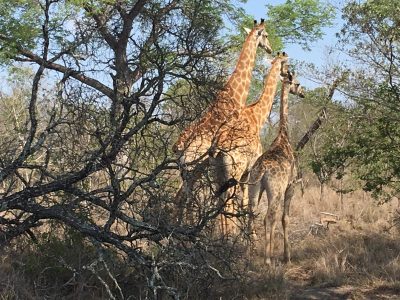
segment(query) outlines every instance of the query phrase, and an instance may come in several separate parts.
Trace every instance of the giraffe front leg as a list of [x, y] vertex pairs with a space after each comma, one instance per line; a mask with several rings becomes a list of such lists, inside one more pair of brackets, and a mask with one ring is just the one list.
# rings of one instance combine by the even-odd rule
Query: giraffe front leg
[[[249, 181], [250, 174], [247, 172], [240, 178], [241, 184], [240, 182], [241, 200], [242, 209], [246, 210], [249, 209], [249, 204], [250, 206], [249, 199], [249, 188], [247, 182]], [[245, 182], [247, 183], [243, 183], [244, 182]]]
[[185, 188], [184, 189], [184, 184], [183, 182], [177, 193], [175, 197], [175, 201], [177, 206], [175, 212], [176, 213], [174, 219], [174, 221], [176, 221], [178, 226], [182, 224], [184, 212], [185, 202], [185, 196], [184, 192]]
[[220, 233], [222, 237], [225, 237], [226, 235], [226, 225], [227, 227], [226, 221], [226, 217], [222, 214], [220, 214]]
[[225, 238], [229, 238], [229, 234], [232, 234], [235, 227], [234, 226], [234, 222], [232, 218], [234, 211], [232, 198], [230, 195], [229, 190], [228, 190], [221, 195], [221, 199], [220, 199], [222, 207], [222, 211], [220, 214], [220, 225], [221, 231], [220, 229], [221, 235]]
[[[178, 226], [185, 222], [186, 221], [188, 221], [188, 217], [190, 214], [189, 202], [190, 196], [190, 192], [192, 188], [192, 184], [190, 180], [184, 178], [182, 183], [176, 195], [175, 196], [175, 203], [177, 204], [176, 213], [176, 214], [174, 218], [177, 223]], [[186, 215], [186, 219], [185, 221], [185, 217]]]
[[238, 224], [242, 224], [242, 230], [244, 230], [245, 236], [249, 236], [251, 233], [249, 226], [251, 213], [250, 208], [248, 194], [248, 185], [246, 184], [241, 183], [240, 186], [239, 201], [238, 205], [239, 207], [238, 211], [240, 211], [242, 215], [240, 218], [241, 218], [241, 222], [238, 222]]
[[225, 239], [227, 232], [227, 218], [225, 214], [227, 209], [227, 207], [225, 201], [226, 193], [224, 193], [219, 197], [218, 202], [218, 207], [219, 205], [221, 210], [218, 217], [219, 221], [219, 233], [223, 239], [224, 237]]
[[226, 184], [227, 180], [226, 171], [226, 166], [224, 160], [225, 158], [223, 153], [219, 152], [214, 156], [210, 156], [209, 159], [211, 168], [210, 168], [213, 185], [215, 191], [215, 195], [217, 200], [217, 207], [220, 212], [218, 217], [219, 221], [219, 233], [222, 238], [226, 237], [227, 229], [227, 222], [225, 213], [227, 210], [227, 205], [226, 200], [227, 195]]

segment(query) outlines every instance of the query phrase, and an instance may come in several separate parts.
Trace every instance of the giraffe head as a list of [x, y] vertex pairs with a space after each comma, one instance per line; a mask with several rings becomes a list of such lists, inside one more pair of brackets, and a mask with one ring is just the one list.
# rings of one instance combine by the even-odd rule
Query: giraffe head
[[282, 81], [288, 83], [289, 85], [289, 93], [300, 97], [303, 98], [305, 97], [303, 88], [300, 84], [294, 72], [289, 70], [288, 58], [285, 52], [284, 51], [282, 55], [278, 52], [278, 56], [274, 59], [279, 59], [281, 56], [281, 67], [281, 71], [280, 76], [282, 77]]
[[300, 84], [295, 73], [288, 70], [288, 74], [287, 79], [290, 85], [290, 87], [289, 91], [291, 94], [296, 95], [302, 98], [306, 97], [305, 96], [303, 87]]
[[276, 56], [272, 59], [266, 58], [266, 61], [270, 63], [271, 65], [280, 64], [280, 68], [276, 69], [280, 74], [280, 76], [282, 81], [283, 77], [287, 76], [288, 66], [288, 60], [289, 58], [286, 52], [277, 52]]
[[281, 52], [283, 53], [278, 52], [277, 55], [274, 60], [279, 60], [281, 65], [280, 74], [281, 77], [284, 78], [288, 77], [288, 71], [289, 67], [288, 60], [289, 58], [286, 52]]
[[265, 29], [264, 19], [261, 19], [260, 25], [259, 23], [258, 25], [256, 20], [254, 20], [254, 26], [252, 30], [248, 28], [244, 28], [246, 32], [250, 35], [251, 34], [253, 34], [256, 40], [256, 45], [261, 48], [265, 50], [267, 53], [271, 54], [272, 52], [272, 48], [268, 39], [268, 34]]

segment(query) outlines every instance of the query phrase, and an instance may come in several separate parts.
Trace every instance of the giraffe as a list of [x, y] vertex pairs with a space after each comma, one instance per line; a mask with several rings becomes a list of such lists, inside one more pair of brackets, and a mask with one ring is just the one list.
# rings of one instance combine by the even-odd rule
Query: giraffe
[[[280, 76], [285, 71], [281, 68], [288, 61], [288, 56], [284, 53], [278, 54], [271, 63], [271, 66], [268, 73], [265, 77], [263, 90], [258, 100], [254, 103], [244, 108], [235, 122], [230, 126], [226, 126], [222, 127], [222, 133], [217, 145], [218, 152], [214, 159], [210, 158], [214, 166], [217, 181], [220, 186], [232, 178], [239, 182], [244, 180], [248, 173], [250, 168], [262, 152], [262, 147], [260, 139], [260, 132], [262, 127], [270, 113]], [[236, 231], [232, 219], [224, 218], [221, 222], [222, 232]], [[241, 186], [243, 206], [247, 207], [247, 185], [243, 184]], [[234, 211], [233, 201], [229, 200], [226, 209], [231, 215]], [[224, 194], [223, 199], [231, 196]]]
[[[251, 207], [257, 206], [260, 202], [262, 194], [265, 190], [268, 198], [268, 207], [266, 215], [264, 217], [264, 235], [265, 240], [264, 247], [264, 263], [270, 264], [273, 252], [274, 244], [274, 232], [276, 225], [277, 210], [283, 201], [283, 205], [282, 224], [284, 233], [284, 258], [285, 262], [290, 262], [290, 253], [288, 237], [289, 209], [294, 190], [295, 168], [295, 156], [289, 140], [288, 123], [288, 95], [291, 89], [293, 93], [304, 97], [301, 86], [289, 70], [283, 79], [281, 95], [280, 114], [279, 130], [277, 136], [268, 150], [257, 159], [250, 172], [249, 181], [249, 203]], [[269, 228], [269, 237], [268, 235], [267, 228]], [[250, 225], [252, 221], [250, 217]]]
[[191, 189], [196, 179], [194, 173], [200, 173], [195, 169], [196, 165], [201, 164], [208, 158], [209, 151], [214, 141], [218, 138], [219, 130], [222, 125], [236, 118], [240, 111], [245, 105], [249, 91], [251, 78], [256, 56], [256, 51], [258, 47], [263, 48], [268, 53], [272, 53], [272, 51], [264, 25], [264, 20], [262, 19], [259, 25], [255, 20], [253, 30], [245, 29], [248, 34], [243, 46], [237, 63], [234, 71], [221, 91], [217, 94], [217, 98], [210, 106], [200, 119], [192, 123], [181, 133], [172, 149], [179, 158], [178, 163], [181, 170], [181, 175], [183, 183], [176, 196], [180, 209], [177, 218], [179, 223], [182, 218], [182, 211], [186, 201], [186, 192]]
[[193, 165], [207, 157], [207, 154], [214, 141], [218, 138], [219, 128], [224, 124], [237, 117], [238, 113], [245, 105], [249, 90], [251, 78], [256, 56], [256, 51], [259, 46], [264, 49], [269, 53], [273, 53], [264, 26], [264, 21], [262, 18], [260, 25], [254, 20], [254, 28], [251, 30], [245, 30], [249, 32], [243, 46], [237, 63], [234, 71], [214, 101], [200, 119], [191, 124], [181, 133], [172, 149], [179, 157], [179, 164], [187, 169], [189, 164]]

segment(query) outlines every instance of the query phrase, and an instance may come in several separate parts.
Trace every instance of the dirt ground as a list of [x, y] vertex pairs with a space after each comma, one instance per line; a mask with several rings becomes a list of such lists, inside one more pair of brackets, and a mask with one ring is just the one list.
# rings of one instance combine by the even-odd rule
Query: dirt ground
[[396, 292], [398, 291], [388, 288], [368, 289], [362, 289], [346, 285], [346, 286], [324, 288], [320, 287], [311, 288], [307, 288], [303, 290], [294, 290], [292, 295], [289, 299], [296, 300], [304, 299], [309, 300], [331, 299], [335, 300], [372, 299], [400, 299], [400, 295]]

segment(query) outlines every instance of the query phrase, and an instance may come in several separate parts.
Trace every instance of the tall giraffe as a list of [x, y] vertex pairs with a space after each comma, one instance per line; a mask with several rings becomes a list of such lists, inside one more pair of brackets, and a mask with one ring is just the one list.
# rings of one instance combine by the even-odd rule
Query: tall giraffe
[[[231, 178], [237, 181], [243, 181], [255, 161], [262, 154], [262, 147], [260, 139], [260, 132], [262, 127], [270, 113], [280, 76], [286, 71], [281, 68], [288, 60], [286, 53], [278, 54], [272, 62], [268, 73], [265, 77], [263, 90], [258, 100], [254, 103], [244, 108], [239, 115], [238, 119], [232, 124], [223, 127], [221, 136], [217, 144], [217, 148], [218, 152], [214, 159], [210, 158], [215, 169], [215, 176], [220, 187]], [[235, 227], [232, 219], [225, 218], [222, 222], [222, 232], [234, 231]], [[243, 205], [247, 207], [247, 193], [246, 189], [247, 185], [241, 185], [241, 190], [243, 198]], [[226, 208], [227, 212], [232, 214], [235, 211], [233, 201], [229, 200]], [[227, 192], [222, 198], [232, 197]]]
[[234, 71], [225, 85], [217, 95], [216, 99], [200, 119], [192, 123], [183, 131], [174, 145], [173, 150], [179, 157], [180, 166], [187, 168], [189, 164], [193, 163], [193, 165], [207, 157], [208, 152], [213, 143], [218, 137], [220, 127], [238, 116], [239, 112], [245, 105], [249, 90], [251, 78], [256, 56], [256, 51], [259, 46], [264, 49], [269, 53], [273, 53], [264, 26], [264, 20], [261, 18], [261, 23], [257, 25], [257, 21], [254, 21], [255, 26], [248, 34], [244, 44]]
[[[273, 252], [274, 244], [274, 232], [276, 225], [277, 211], [282, 202], [283, 204], [282, 224], [284, 233], [284, 259], [286, 262], [290, 261], [290, 252], [288, 240], [288, 230], [290, 202], [293, 195], [293, 181], [295, 178], [295, 157], [289, 140], [288, 123], [288, 95], [291, 89], [296, 89], [291, 93], [301, 94], [301, 88], [297, 81], [293, 77], [292, 73], [288, 71], [285, 76], [282, 85], [280, 111], [279, 133], [268, 150], [259, 157], [250, 171], [249, 185], [249, 198], [250, 206], [255, 206], [259, 204], [263, 192], [266, 191], [268, 200], [268, 207], [267, 212], [264, 218], [264, 233], [265, 237], [264, 252], [264, 262], [270, 265]], [[269, 228], [269, 235], [266, 229]]]
[[174, 145], [173, 150], [179, 157], [179, 162], [183, 183], [176, 196], [179, 205], [177, 218], [178, 222], [182, 222], [183, 211], [187, 205], [187, 192], [191, 189], [198, 175], [192, 173], [200, 173], [198, 165], [208, 164], [208, 153], [214, 142], [218, 137], [219, 131], [222, 125], [227, 123], [238, 116], [239, 112], [245, 105], [249, 91], [251, 78], [256, 56], [256, 51], [258, 47], [265, 49], [267, 53], [272, 53], [272, 51], [264, 25], [264, 20], [261, 18], [261, 23], [257, 25], [255, 20], [253, 30], [245, 29], [248, 34], [243, 46], [237, 63], [234, 71], [223, 88], [218, 94], [216, 99], [200, 119], [191, 124], [183, 131]]

